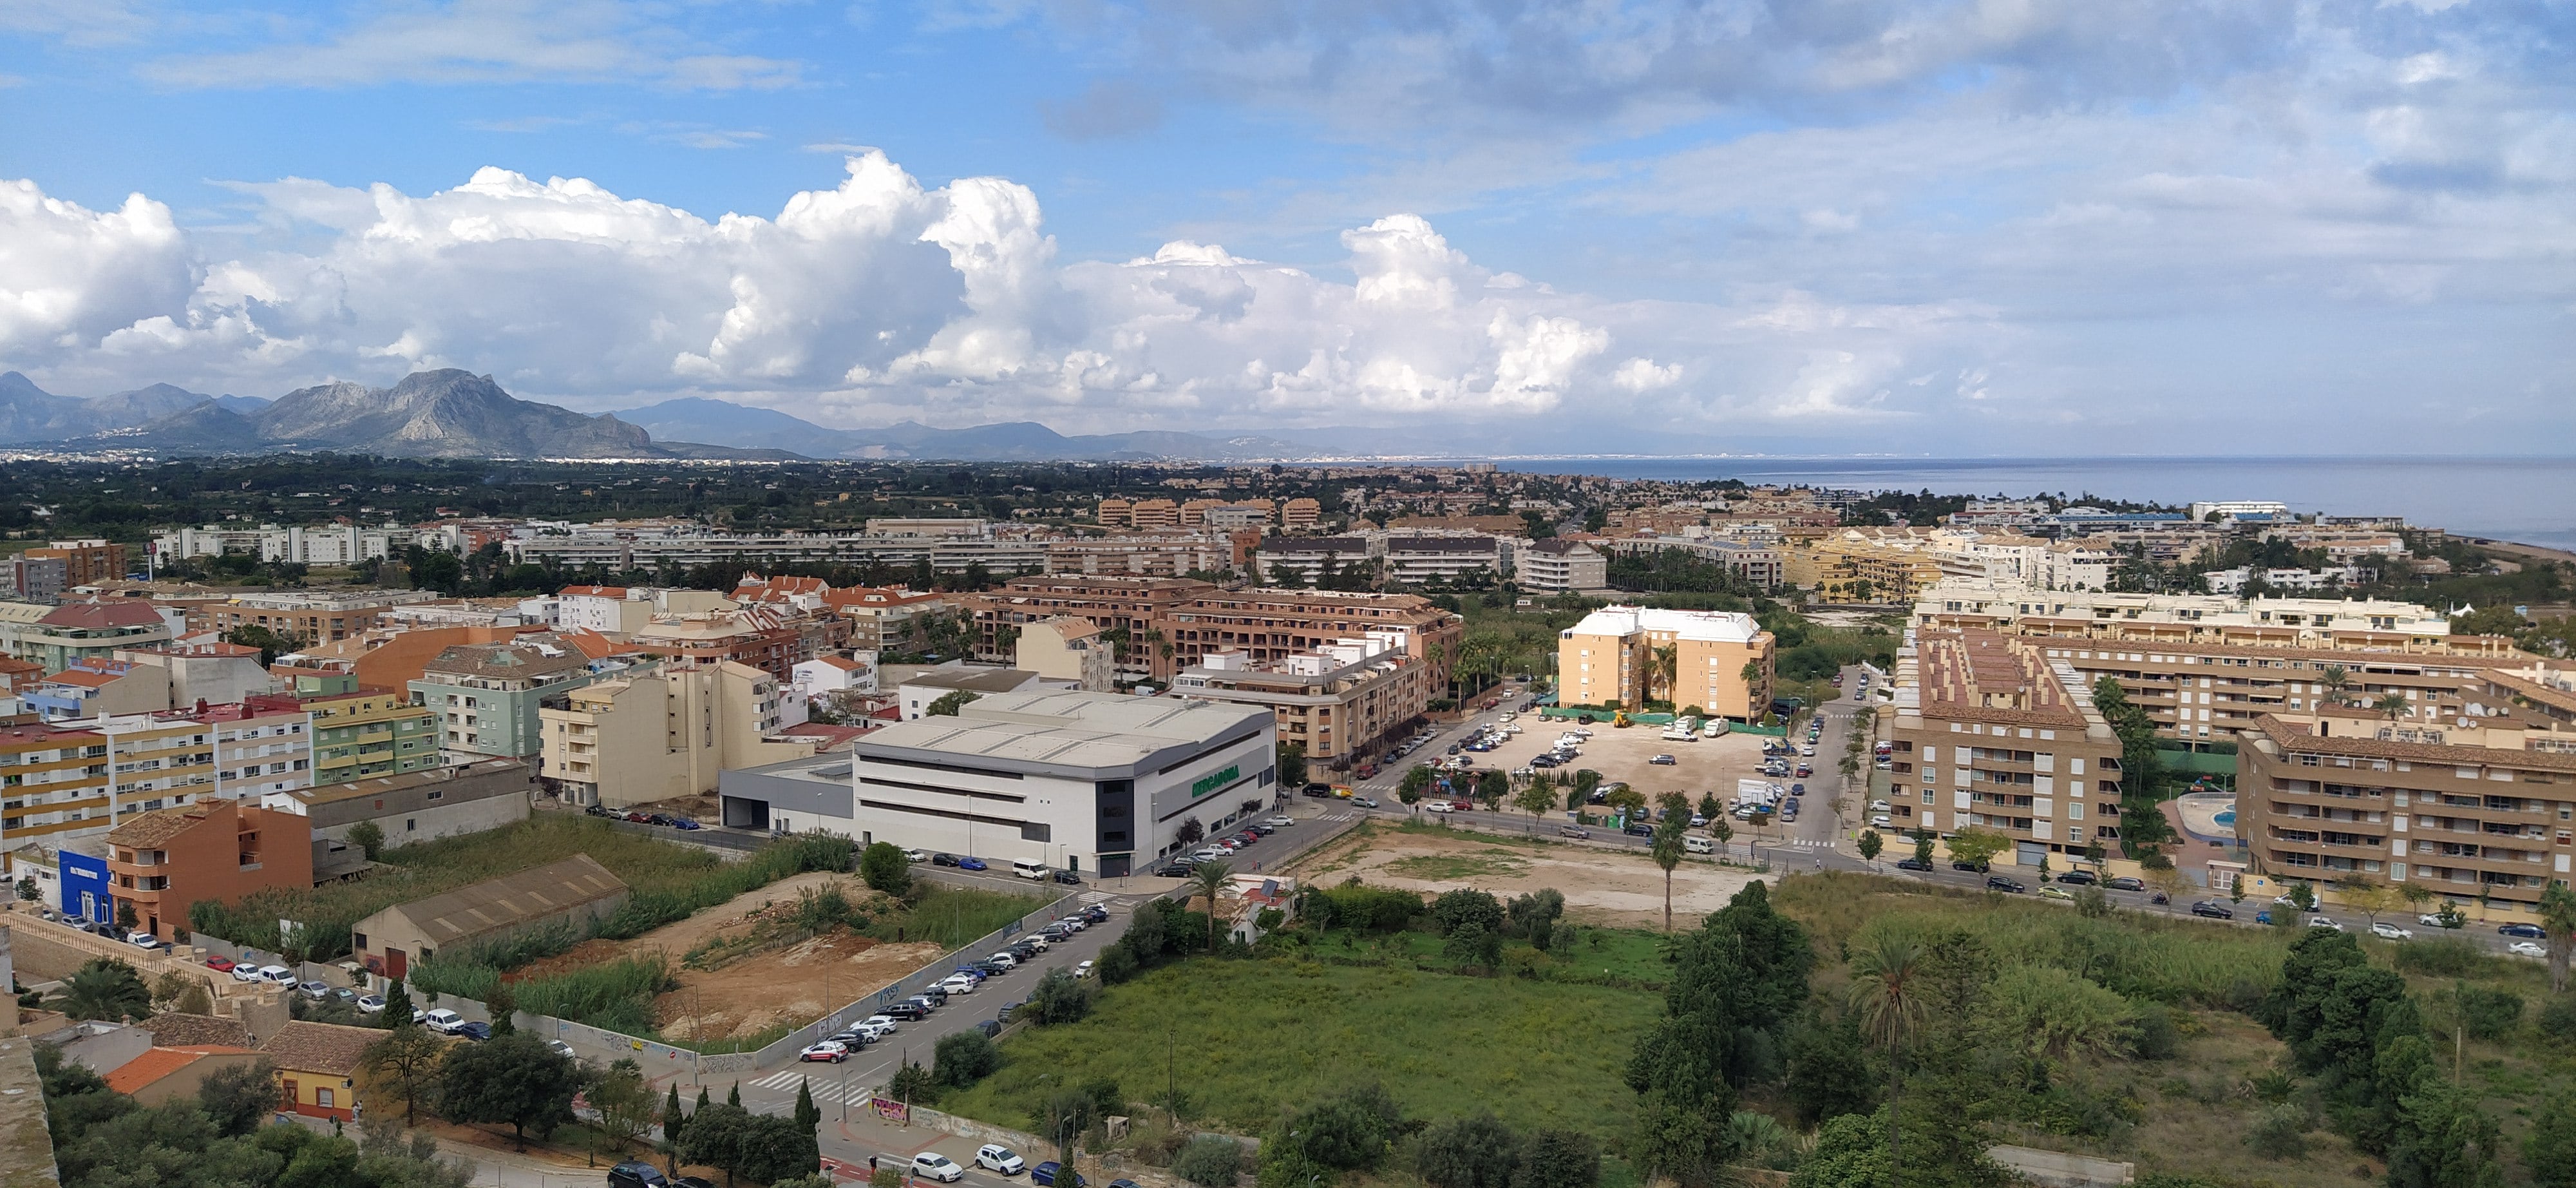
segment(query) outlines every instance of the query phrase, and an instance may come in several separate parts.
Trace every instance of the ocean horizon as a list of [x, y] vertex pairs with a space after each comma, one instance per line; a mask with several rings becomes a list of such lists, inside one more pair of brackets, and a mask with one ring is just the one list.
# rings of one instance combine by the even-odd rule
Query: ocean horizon
[[2272, 500], [2303, 513], [2404, 516], [2410, 525], [2576, 551], [2576, 457], [2413, 456], [2390, 457], [2180, 457], [1908, 458], [1877, 456], [1564, 457], [1491, 459], [1502, 469], [1528, 473], [1573, 473], [1615, 478], [1697, 481], [1736, 479], [1752, 484], [1798, 484], [1877, 491], [1930, 491], [1936, 494], [2023, 497], [2046, 494], [2179, 505], [2201, 500]]

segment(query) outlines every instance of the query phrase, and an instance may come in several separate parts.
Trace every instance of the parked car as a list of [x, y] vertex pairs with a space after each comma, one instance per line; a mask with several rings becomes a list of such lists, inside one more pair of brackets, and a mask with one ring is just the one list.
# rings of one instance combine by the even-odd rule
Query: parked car
[[1425, 803], [1424, 808], [1429, 812], [1441, 814], [1446, 814], [1452, 811], [1451, 805], [1445, 800], [1432, 800]]
[[328, 997], [330, 988], [324, 983], [318, 980], [308, 980], [299, 984], [297, 988], [300, 993], [308, 999], [319, 1001]]
[[2310, 915], [2306, 921], [2306, 926], [2310, 928], [2320, 928], [2340, 932], [2344, 931], [2344, 927], [2338, 922], [2329, 917], [2322, 915]]
[[385, 1006], [385, 1000], [382, 996], [371, 993], [357, 997], [355, 1004], [356, 1009], [363, 1013], [372, 1014], [381, 1012]]
[[263, 980], [261, 968], [254, 963], [246, 962], [235, 964], [229, 971], [231, 978], [238, 982], [257, 982]]
[[1088, 1182], [1077, 1172], [1068, 1172], [1055, 1161], [1039, 1163], [1031, 1172], [1031, 1183], [1041, 1188], [1057, 1185], [1060, 1179], [1068, 1181], [1068, 1188], [1082, 1188]]
[[849, 1057], [850, 1051], [847, 1045], [841, 1042], [830, 1040], [825, 1040], [803, 1048], [800, 1052], [798, 1058], [800, 1062], [821, 1062], [840, 1063]]
[[2096, 875], [2091, 871], [2079, 870], [2071, 870], [2057, 876], [2057, 881], [2062, 884], [2073, 885], [2094, 885], [2099, 881]]
[[258, 980], [265, 983], [292, 988], [298, 984], [298, 978], [293, 971], [282, 965], [262, 966], [258, 972]]
[[607, 1182], [609, 1188], [670, 1188], [670, 1183], [659, 1169], [648, 1163], [634, 1162], [624, 1162], [616, 1165], [609, 1172]]
[[1673, 765], [1677, 762], [1674, 755], [1666, 753], [1659, 753], [1649, 757], [1649, 765]]
[[453, 1034], [456, 1028], [464, 1022], [462, 1016], [452, 1009], [438, 1008], [427, 1012], [420, 1021], [430, 1029], [442, 1033]]
[[229, 972], [236, 968], [236, 963], [230, 959], [220, 956], [209, 956], [205, 962], [207, 967], [218, 972]]
[[1051, 873], [1050, 877], [1054, 882], [1064, 885], [1082, 885], [1082, 878], [1077, 872], [1070, 870], [1056, 870]]
[[2548, 952], [2543, 945], [2528, 941], [2516, 941], [2507, 945], [2507, 952], [2514, 955], [2536, 958], [2545, 958]]
[[931, 860], [931, 854], [927, 851], [919, 849], [908, 849], [904, 851], [907, 862], [916, 863], [924, 862]]
[[1655, 831], [1653, 826], [1642, 822], [1628, 824], [1623, 831], [1626, 835], [1645, 837], [1650, 837], [1654, 836]]
[[1153, 874], [1158, 877], [1173, 878], [1188, 878], [1191, 872], [1191, 865], [1175, 862], [1155, 870]]
[[992, 964], [1006, 971], [1013, 969], [1019, 964], [1019, 958], [1008, 952], [1002, 952], [991, 955], [987, 960]]
[[138, 930], [128, 934], [125, 938], [126, 942], [147, 950], [155, 950], [165, 947], [162, 941], [153, 932]]
[[940, 867], [955, 867], [959, 866], [959, 861], [955, 856], [943, 852], [933, 854], [930, 859], [933, 866]]
[[479, 1021], [468, 1021], [459, 1024], [450, 1034], [463, 1038], [469, 1041], [479, 1042], [489, 1040], [494, 1033], [490, 1024]]
[[2370, 927], [2371, 933], [2378, 938], [2389, 940], [2401, 940], [2412, 939], [2412, 931], [2384, 921], [2373, 923]]
[[1091, 904], [1084, 907], [1079, 915], [1089, 924], [1098, 924], [1108, 922], [1111, 913], [1103, 906], [1098, 904]]
[[1284, 815], [1275, 815], [1264, 819], [1262, 823], [1274, 828], [1288, 827], [1293, 826], [1296, 822], [1295, 818]]
[[1073, 976], [1078, 979], [1089, 978], [1095, 967], [1095, 962], [1091, 960], [1085, 960], [1077, 963], [1073, 971]]
[[925, 1151], [913, 1156], [911, 1171], [914, 1176], [941, 1182], [953, 1183], [963, 1178], [965, 1168], [935, 1151]]
[[2016, 894], [2025, 892], [2025, 888], [2023, 884], [2015, 880], [1998, 875], [1990, 875], [1985, 884], [1987, 889]]
[[1006, 1146], [999, 1144], [986, 1144], [978, 1149], [974, 1158], [976, 1165], [995, 1171], [1005, 1176], [1016, 1175], [1028, 1168], [1025, 1160]]
[[985, 871], [990, 868], [982, 859], [971, 856], [961, 856], [958, 860], [957, 864], [960, 869], [968, 871]]
[[2500, 926], [2498, 932], [2503, 936], [2533, 940], [2546, 940], [2546, 932], [2538, 925], [2518, 922]]
[[1576, 839], [1588, 839], [1590, 835], [1587, 829], [1572, 825], [1560, 826], [1558, 831], [1561, 836]]
[[2230, 905], [2210, 900], [2201, 900], [2194, 903], [2190, 911], [2196, 916], [2217, 919], [2233, 919], [2233, 911]]
[[2056, 900], [2071, 901], [2075, 898], [2072, 893], [2055, 886], [2043, 886], [2038, 893], [2038, 898]]
[[2462, 927], [2465, 922], [2465, 917], [2448, 917], [2435, 913], [2419, 914], [2419, 925], [2427, 927], [2448, 929]]
[[2127, 891], [2142, 891], [2146, 889], [2146, 885], [2142, 879], [2134, 876], [2117, 876], [2108, 880], [2104, 885], [2109, 889]]
[[1931, 872], [1934, 868], [1932, 862], [1910, 856], [1899, 860], [1896, 865], [1899, 869], [1923, 872]]
[[1988, 865], [1983, 863], [1973, 863], [1962, 860], [1953, 860], [1950, 864], [1952, 870], [1976, 873], [1985, 873], [1988, 869]]

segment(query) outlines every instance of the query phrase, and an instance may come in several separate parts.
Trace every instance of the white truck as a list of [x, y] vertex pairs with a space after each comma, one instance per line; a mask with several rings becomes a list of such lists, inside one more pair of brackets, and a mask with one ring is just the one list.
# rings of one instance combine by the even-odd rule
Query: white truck
[[1772, 785], [1760, 779], [1739, 779], [1735, 802], [1740, 805], [1759, 805], [1768, 803], [1772, 796]]

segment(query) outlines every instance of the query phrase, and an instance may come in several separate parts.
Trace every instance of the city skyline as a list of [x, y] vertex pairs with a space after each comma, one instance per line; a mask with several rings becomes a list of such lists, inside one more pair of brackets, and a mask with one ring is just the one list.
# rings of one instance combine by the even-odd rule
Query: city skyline
[[0, 365], [74, 396], [152, 384], [266, 397], [333, 378], [383, 384], [428, 366], [492, 374], [516, 395], [596, 412], [703, 394], [843, 427], [1036, 420], [1064, 432], [1394, 429], [1501, 453], [2209, 454], [2250, 439], [2277, 454], [2521, 453], [2576, 438], [2568, 253], [2576, 244], [2563, 15], [2532, 7], [2429, 3], [2205, 8], [1884, 4], [1823, 15], [1639, 4], [1611, 10], [1281, 10], [1254, 21], [1210, 7], [939, 5], [725, 10], [460, 3], [391, 9], [294, 6], [258, 20], [149, 4], [27, 5], [0, 14], [0, 104], [25, 116], [0, 131]]

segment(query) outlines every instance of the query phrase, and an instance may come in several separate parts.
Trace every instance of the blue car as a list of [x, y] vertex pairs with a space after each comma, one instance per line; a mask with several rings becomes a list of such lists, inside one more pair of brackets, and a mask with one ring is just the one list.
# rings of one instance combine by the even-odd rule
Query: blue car
[[984, 871], [989, 869], [988, 865], [979, 858], [968, 856], [958, 858], [958, 865], [960, 869], [971, 871]]
[[701, 824], [693, 819], [685, 817], [674, 817], [671, 822], [675, 828], [686, 831], [691, 830], [698, 830], [702, 828]]
[[1038, 1165], [1031, 1171], [1031, 1183], [1039, 1188], [1051, 1188], [1061, 1181], [1069, 1181], [1070, 1188], [1082, 1188], [1088, 1182], [1077, 1173], [1066, 1174], [1056, 1161], [1048, 1161]]
[[493, 1032], [490, 1024], [478, 1021], [469, 1021], [459, 1025], [450, 1033], [472, 1041], [484, 1041], [492, 1038]]

